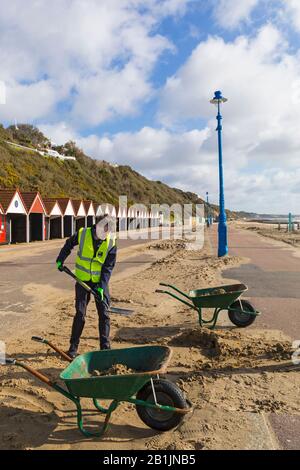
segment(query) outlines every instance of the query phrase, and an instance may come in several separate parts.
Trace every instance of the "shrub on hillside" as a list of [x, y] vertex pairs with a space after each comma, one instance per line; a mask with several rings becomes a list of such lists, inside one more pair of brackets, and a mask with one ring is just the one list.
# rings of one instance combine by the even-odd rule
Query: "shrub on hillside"
[[21, 144], [27, 145], [31, 146], [31, 145], [35, 147], [39, 145], [42, 147], [49, 145], [49, 141], [39, 129], [34, 126], [27, 124], [19, 124], [16, 126], [10, 126], [6, 129], [7, 133], [11, 136], [11, 139]]

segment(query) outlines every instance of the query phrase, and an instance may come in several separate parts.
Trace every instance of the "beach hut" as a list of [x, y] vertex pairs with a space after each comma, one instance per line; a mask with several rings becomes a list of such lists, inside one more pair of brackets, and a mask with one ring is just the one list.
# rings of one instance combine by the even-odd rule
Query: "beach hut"
[[87, 227], [91, 227], [95, 222], [96, 213], [94, 205], [92, 201], [83, 201], [85, 211], [87, 219]]
[[[16, 243], [29, 242], [29, 223], [26, 206], [20, 193], [18, 189], [13, 190], [7, 189], [0, 189], [0, 201], [3, 213], [6, 217], [5, 218], [5, 235], [3, 232], [2, 239], [5, 236], [7, 243]], [[2, 221], [3, 223], [3, 217], [1, 217]]]
[[94, 223], [96, 223], [96, 219], [99, 206], [99, 204], [94, 202], [92, 202], [93, 207], [95, 215]]
[[79, 200], [72, 200], [73, 205], [75, 212], [75, 229], [76, 233], [80, 228], [85, 228], [87, 225], [87, 216], [85, 208], [83, 201]]
[[0, 245], [8, 243], [7, 236], [8, 238], [7, 230], [6, 215], [5, 217], [4, 210], [1, 204], [0, 205]]
[[158, 210], [154, 209], [152, 209], [150, 217], [151, 217], [151, 227], [158, 227], [159, 225], [159, 214]]
[[45, 223], [46, 209], [41, 196], [38, 192], [27, 192], [21, 191], [21, 195], [26, 207], [29, 223], [29, 242], [38, 241], [45, 241], [45, 234], [46, 230]]
[[144, 213], [144, 228], [148, 228], [150, 225], [150, 217], [149, 212], [147, 209]]
[[63, 236], [65, 237], [69, 237], [74, 234], [75, 228], [74, 219], [75, 221], [75, 211], [72, 200], [68, 198], [58, 198], [57, 201], [62, 211], [63, 215]]
[[[109, 204], [100, 204], [97, 209], [96, 214], [96, 218], [98, 222], [99, 217], [105, 214], [112, 215], [113, 215], [113, 210], [113, 206]], [[114, 211], [115, 215], [116, 213], [116, 211]]]
[[112, 215], [113, 208], [110, 204], [106, 204], [104, 208], [104, 214]]
[[104, 213], [105, 206], [104, 206], [101, 204], [100, 203], [97, 207], [96, 214], [96, 222], [100, 221], [99, 220], [99, 217], [103, 215]]
[[56, 199], [48, 198], [44, 198], [43, 201], [46, 208], [47, 215], [46, 220], [46, 238], [51, 239], [64, 238], [64, 232], [63, 213], [61, 207]]
[[130, 230], [134, 230], [138, 228], [138, 222], [139, 214], [138, 210], [134, 207], [130, 207], [128, 211], [128, 229]]
[[111, 217], [115, 218], [116, 220], [117, 216], [117, 212], [115, 206], [111, 206], [110, 209], [110, 213]]

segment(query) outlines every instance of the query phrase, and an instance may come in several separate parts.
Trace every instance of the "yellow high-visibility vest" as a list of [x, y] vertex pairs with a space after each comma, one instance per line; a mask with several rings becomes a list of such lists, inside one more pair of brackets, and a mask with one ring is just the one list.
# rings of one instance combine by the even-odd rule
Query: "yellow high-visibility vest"
[[94, 249], [92, 232], [92, 228], [80, 228], [78, 237], [79, 245], [79, 249], [77, 254], [75, 274], [78, 279], [84, 281], [91, 281], [96, 284], [100, 281], [102, 268], [103, 265], [109, 252], [115, 244], [115, 237], [109, 233], [106, 238], [99, 247], [96, 254], [94, 256]]

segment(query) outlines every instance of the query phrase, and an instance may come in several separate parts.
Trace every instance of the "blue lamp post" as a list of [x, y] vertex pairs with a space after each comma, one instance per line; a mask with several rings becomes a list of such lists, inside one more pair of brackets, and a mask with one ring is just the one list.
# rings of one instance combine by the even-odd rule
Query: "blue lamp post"
[[217, 128], [218, 134], [218, 141], [219, 163], [219, 213], [218, 236], [218, 256], [222, 257], [228, 254], [227, 231], [227, 221], [225, 208], [224, 189], [223, 167], [222, 156], [222, 123], [221, 108], [221, 104], [227, 102], [228, 100], [222, 96], [221, 91], [216, 91], [214, 97], [210, 102], [218, 107], [218, 111], [217, 120], [218, 124]]

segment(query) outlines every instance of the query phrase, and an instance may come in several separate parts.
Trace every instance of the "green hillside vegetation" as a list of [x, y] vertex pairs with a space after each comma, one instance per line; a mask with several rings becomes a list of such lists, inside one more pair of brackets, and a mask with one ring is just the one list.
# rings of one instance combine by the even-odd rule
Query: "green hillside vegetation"
[[44, 157], [33, 151], [20, 149], [6, 143], [6, 140], [31, 147], [42, 146], [49, 141], [40, 131], [32, 126], [18, 125], [19, 131], [12, 127], [5, 129], [0, 124], [0, 188], [19, 188], [25, 191], [32, 191], [37, 190], [45, 197], [68, 197], [92, 200], [105, 203], [117, 204], [119, 195], [127, 195], [129, 204], [136, 203], [150, 204], [199, 203], [203, 201], [195, 194], [172, 188], [159, 181], [150, 181], [132, 169], [128, 166], [121, 166], [115, 167], [104, 161], [93, 160], [84, 154], [73, 142], [69, 142], [62, 147], [57, 147], [57, 151], [64, 151], [66, 155], [74, 155], [78, 161], [63, 161], [50, 157]]
[[51, 143], [43, 134], [39, 129], [31, 125], [25, 124], [18, 124], [17, 128], [14, 126], [10, 126], [5, 130], [6, 134], [9, 138], [9, 140], [13, 141], [25, 146], [31, 146], [35, 148], [38, 147], [45, 147]]

